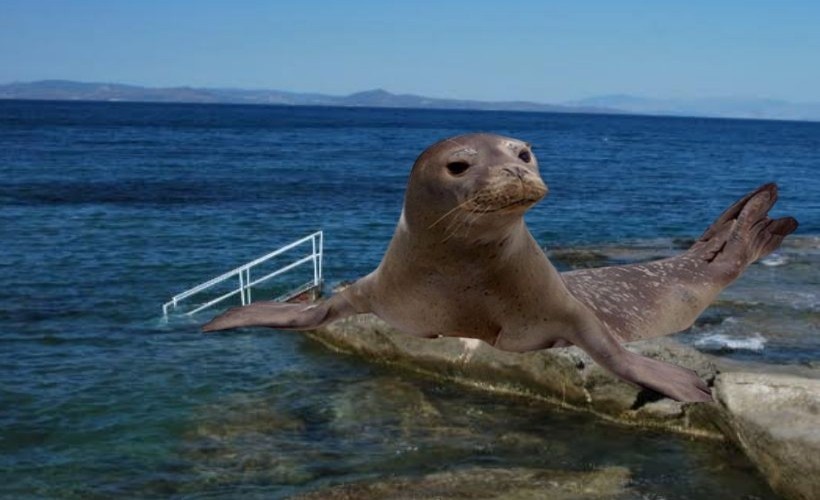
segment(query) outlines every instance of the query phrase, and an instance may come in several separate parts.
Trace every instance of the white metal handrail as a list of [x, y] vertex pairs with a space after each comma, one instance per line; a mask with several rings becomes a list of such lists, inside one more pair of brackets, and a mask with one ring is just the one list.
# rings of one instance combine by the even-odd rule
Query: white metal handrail
[[[313, 280], [299, 288], [321, 287], [322, 280], [323, 232], [318, 231], [314, 233], [287, 245], [234, 269], [193, 287], [173, 297], [163, 305], [163, 315], [167, 316], [171, 308], [175, 309], [182, 301], [229, 279], [238, 277], [239, 287], [196, 307], [186, 314], [191, 315], [201, 311], [233, 296], [239, 293], [242, 305], [250, 304], [252, 300], [251, 291], [252, 287], [306, 263], [313, 262]], [[307, 242], [311, 242], [311, 254], [295, 261], [252, 281], [250, 272], [252, 268]]]

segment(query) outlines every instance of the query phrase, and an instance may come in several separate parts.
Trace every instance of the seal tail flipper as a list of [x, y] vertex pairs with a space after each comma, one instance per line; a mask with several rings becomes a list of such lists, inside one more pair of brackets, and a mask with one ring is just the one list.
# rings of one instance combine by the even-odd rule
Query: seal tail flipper
[[772, 220], [767, 220], [765, 225], [759, 231], [758, 236], [755, 240], [755, 246], [754, 251], [758, 258], [764, 257], [779, 248], [784, 238], [796, 230], [798, 226], [798, 222], [793, 217], [785, 217]]
[[685, 402], [707, 402], [712, 401], [711, 391], [707, 384], [693, 371], [679, 366], [642, 356], [625, 349], [615, 337], [591, 314], [578, 316], [574, 334], [571, 341], [586, 352], [600, 365], [622, 379], [639, 386], [650, 389], [678, 401]]
[[778, 248], [785, 237], [792, 233], [798, 226], [797, 221], [791, 217], [772, 219], [768, 217], [768, 213], [777, 200], [777, 186], [773, 182], [761, 186], [739, 200], [726, 210], [702, 235], [689, 251], [709, 263], [716, 262], [728, 265], [730, 274], [737, 275], [748, 265], [760, 258], [769, 254]]
[[276, 301], [257, 302], [246, 306], [231, 309], [213, 319], [202, 327], [202, 332], [211, 332], [251, 326], [257, 326], [288, 330], [306, 330], [315, 329], [331, 322], [358, 313], [352, 304], [341, 294], [337, 294], [325, 301], [309, 304], [276, 302]]

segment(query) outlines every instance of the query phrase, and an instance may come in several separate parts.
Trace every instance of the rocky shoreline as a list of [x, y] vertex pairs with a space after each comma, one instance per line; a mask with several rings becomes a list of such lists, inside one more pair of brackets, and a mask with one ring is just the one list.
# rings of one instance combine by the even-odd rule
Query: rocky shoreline
[[364, 315], [347, 319], [307, 334], [332, 349], [361, 356], [372, 362], [390, 365], [494, 392], [527, 396], [566, 408], [590, 412], [605, 419], [635, 426], [657, 428], [704, 438], [729, 440], [737, 445], [758, 468], [774, 490], [785, 497], [799, 499], [820, 498], [820, 369], [761, 365], [734, 362], [708, 356], [667, 338], [631, 343], [628, 348], [642, 354], [691, 368], [713, 386], [714, 404], [682, 404], [638, 389], [614, 377], [594, 363], [585, 352], [573, 347], [520, 354], [499, 351], [478, 340], [450, 338], [421, 339], [401, 334], [374, 316]]

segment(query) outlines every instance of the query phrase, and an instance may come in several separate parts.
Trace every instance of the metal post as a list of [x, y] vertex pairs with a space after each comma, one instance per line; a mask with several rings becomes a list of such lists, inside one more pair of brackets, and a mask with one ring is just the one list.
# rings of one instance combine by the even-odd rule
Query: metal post
[[311, 238], [312, 248], [313, 266], [314, 274], [314, 286], [318, 286], [318, 273], [319, 271], [317, 257], [317, 244], [315, 235]]
[[246, 283], [248, 284], [246, 289], [247, 297], [247, 302], [249, 305], [252, 301], [251, 298], [251, 286], [250, 284], [252, 283], [250, 277], [250, 267], [246, 269]]
[[319, 282], [316, 284], [320, 286], [323, 279], [323, 268], [322, 270], [323, 262], [323, 232], [319, 230], [318, 238], [319, 236], [319, 259], [318, 274]]
[[243, 279], [243, 274], [244, 274], [241, 270], [238, 275], [239, 277], [239, 287], [241, 302], [242, 306], [247, 305], [246, 301], [244, 284]]

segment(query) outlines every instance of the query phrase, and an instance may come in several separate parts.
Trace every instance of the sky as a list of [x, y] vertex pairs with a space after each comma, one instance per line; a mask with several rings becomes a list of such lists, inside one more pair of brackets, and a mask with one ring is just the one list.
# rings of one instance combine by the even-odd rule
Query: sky
[[820, 1], [755, 1], [725, 0], [673, 2], [620, 0], [600, 1], [354, 1], [250, 1], [0, 0], [0, 83], [54, 79], [164, 86], [259, 88], [342, 95], [373, 88], [445, 98], [562, 102], [600, 95], [623, 94], [661, 98], [736, 97], [772, 98], [800, 102], [820, 102]]

